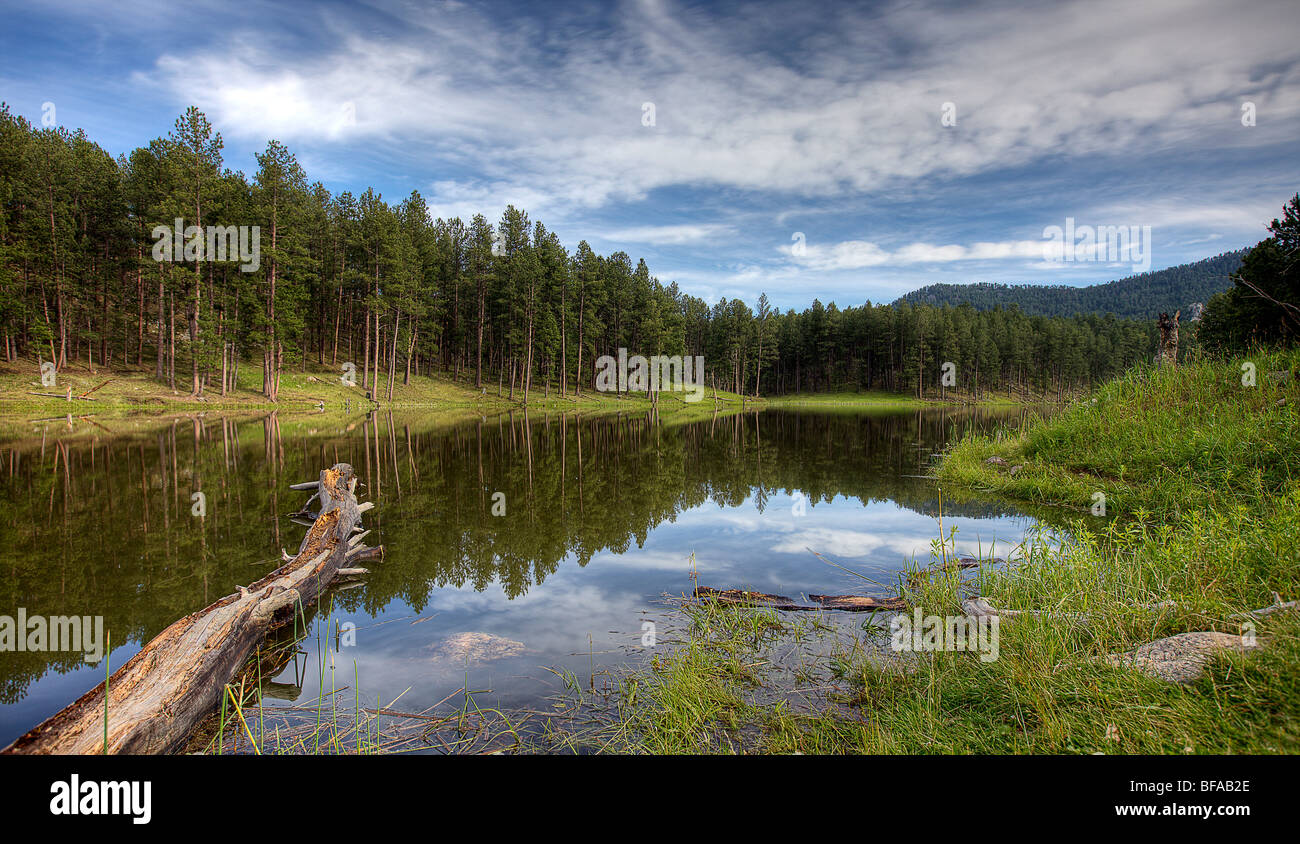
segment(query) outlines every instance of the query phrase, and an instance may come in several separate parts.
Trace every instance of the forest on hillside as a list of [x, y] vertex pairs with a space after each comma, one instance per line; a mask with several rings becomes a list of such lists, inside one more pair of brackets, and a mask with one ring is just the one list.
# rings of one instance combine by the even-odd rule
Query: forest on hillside
[[[1154, 353], [1153, 323], [1097, 315], [1043, 316], [1016, 309], [981, 310], [968, 304], [822, 305], [779, 311], [761, 294], [753, 308], [737, 298], [708, 303], [654, 277], [645, 263], [621, 251], [599, 256], [582, 240], [571, 253], [544, 224], [511, 205], [499, 219], [433, 219], [419, 191], [391, 203], [373, 190], [334, 193], [309, 177], [287, 146], [270, 140], [251, 175], [224, 167], [222, 137], [198, 109], [188, 108], [168, 135], [115, 158], [80, 130], [35, 127], [0, 103], [0, 322], [5, 360], [52, 360], [60, 370], [71, 365], [152, 367], [156, 379], [195, 395], [230, 391], [241, 366], [260, 369], [263, 395], [275, 401], [284, 368], [322, 369], [354, 363], [360, 386], [382, 399], [414, 374], [445, 373], [459, 382], [524, 396], [543, 387], [568, 395], [593, 388], [595, 358], [625, 348], [632, 354], [703, 355], [709, 384], [744, 394], [875, 389], [921, 394], [939, 389], [942, 364], [952, 362], [960, 389], [1060, 390], [1104, 380]], [[178, 218], [182, 227], [259, 227], [261, 252], [256, 262], [195, 252], [158, 260], [156, 226], [171, 229]]]
[[1212, 296], [1232, 287], [1231, 275], [1239, 269], [1247, 249], [1238, 249], [1193, 262], [1100, 284], [1085, 286], [986, 283], [929, 285], [904, 295], [899, 301], [940, 306], [969, 304], [979, 310], [1015, 306], [1026, 313], [1047, 316], [1066, 316], [1110, 313], [1126, 319], [1153, 319], [1161, 312], [1173, 313], [1180, 310], [1189, 318], [1193, 304], [1206, 304]]

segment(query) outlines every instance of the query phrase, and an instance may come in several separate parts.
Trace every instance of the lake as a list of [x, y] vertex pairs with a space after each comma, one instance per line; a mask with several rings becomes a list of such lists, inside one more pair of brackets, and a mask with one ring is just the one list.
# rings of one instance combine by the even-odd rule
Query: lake
[[[171, 622], [262, 576], [279, 564], [281, 548], [295, 552], [306, 528], [288, 518], [308, 497], [288, 488], [338, 461], [352, 464], [361, 480], [357, 497], [377, 504], [364, 518], [369, 543], [387, 549], [357, 588], [335, 590], [308, 618], [300, 655], [262, 685], [269, 701], [288, 706], [344, 685], [363, 702], [401, 700], [400, 709], [416, 713], [471, 689], [477, 706], [524, 709], [542, 707], [566, 672], [585, 680], [605, 667], [643, 665], [656, 651], [643, 644], [644, 623], [664, 614], [664, 597], [690, 591], [692, 554], [700, 584], [789, 595], [873, 592], [871, 584], [821, 560], [811, 550], [883, 584], [894, 584], [910, 558], [926, 563], [938, 531], [939, 495], [930, 473], [933, 454], [955, 437], [1017, 420], [1024, 411], [930, 409], [901, 412], [775, 409], [676, 423], [636, 413], [575, 417], [513, 413], [448, 422], [412, 413], [351, 418], [274, 415], [259, 419], [200, 416], [161, 420], [44, 420], [0, 447], [1, 614], [103, 616], [114, 670]], [[87, 664], [82, 653], [0, 652], [0, 747], [101, 682], [105, 666]], [[961, 552], [1005, 555], [1037, 522], [1003, 502], [943, 499], [944, 529], [955, 527]]]

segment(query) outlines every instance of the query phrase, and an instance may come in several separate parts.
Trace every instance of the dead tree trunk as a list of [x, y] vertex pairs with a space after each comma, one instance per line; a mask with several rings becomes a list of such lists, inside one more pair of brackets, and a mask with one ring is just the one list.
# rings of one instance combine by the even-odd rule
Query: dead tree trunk
[[370, 550], [351, 539], [363, 512], [374, 504], [357, 504], [354, 494], [356, 480], [352, 467], [341, 463], [322, 471], [318, 482], [296, 485], [299, 489], [315, 489], [321, 503], [320, 512], [304, 538], [297, 555], [264, 578], [167, 627], [109, 678], [107, 711], [103, 683], [15, 741], [3, 754], [104, 754], [106, 733], [108, 753], [148, 754], [172, 752], [183, 746], [195, 725], [218, 705], [223, 689], [271, 627], [290, 618], [296, 604], [312, 605], [341, 570]]
[[1167, 313], [1160, 313], [1157, 323], [1160, 334], [1160, 344], [1158, 362], [1161, 369], [1168, 367], [1176, 367], [1179, 340], [1178, 333], [1180, 310], [1178, 310], [1171, 319]]

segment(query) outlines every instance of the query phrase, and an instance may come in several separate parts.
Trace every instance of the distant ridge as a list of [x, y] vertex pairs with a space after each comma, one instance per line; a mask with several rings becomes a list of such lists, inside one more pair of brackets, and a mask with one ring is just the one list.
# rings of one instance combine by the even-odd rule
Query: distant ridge
[[1092, 313], [1111, 313], [1120, 318], [1150, 319], [1162, 312], [1183, 311], [1186, 319], [1193, 303], [1206, 303], [1212, 295], [1233, 286], [1228, 276], [1239, 268], [1247, 247], [1198, 261], [1091, 286], [1043, 285], [988, 283], [954, 284], [943, 283], [930, 285], [903, 295], [897, 302], [938, 305], [970, 304], [979, 311], [1015, 305], [1026, 314], [1049, 316], [1067, 316]]

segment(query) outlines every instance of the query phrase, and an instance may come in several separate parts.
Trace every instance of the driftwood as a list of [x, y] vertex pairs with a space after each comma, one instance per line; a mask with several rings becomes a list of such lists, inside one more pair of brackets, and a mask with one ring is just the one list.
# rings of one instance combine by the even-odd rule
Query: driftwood
[[[352, 549], [347, 553], [346, 560], [350, 565], [361, 562], [382, 558], [384, 551], [383, 545], [372, 548], [361, 546]], [[363, 568], [358, 571], [365, 571]]]
[[1283, 610], [1292, 610], [1300, 608], [1300, 602], [1296, 601], [1286, 601], [1285, 603], [1277, 592], [1273, 593], [1275, 601], [1272, 605], [1259, 609], [1236, 614], [1230, 617], [1234, 619], [1259, 618], [1267, 616], [1275, 612]]
[[788, 597], [746, 590], [719, 590], [704, 586], [698, 586], [695, 593], [697, 598], [709, 600], [724, 604], [751, 606], [764, 606], [779, 610], [812, 611], [824, 609], [850, 611], [900, 610], [907, 608], [903, 598], [881, 598], [853, 595], [827, 596], [821, 595], [808, 595], [813, 605], [799, 603]]
[[103, 683], [15, 741], [3, 754], [36, 754], [167, 753], [183, 748], [192, 730], [219, 703], [221, 692], [274, 623], [288, 619], [297, 604], [312, 605], [349, 560], [361, 558], [365, 547], [349, 548], [349, 539], [361, 516], [373, 503], [358, 505], [354, 494], [356, 478], [350, 465], [338, 464], [321, 472], [317, 493], [322, 503], [321, 510], [293, 559], [260, 580], [167, 627], [110, 677], [107, 708]]
[[818, 604], [818, 608], [836, 610], [859, 611], [889, 610], [894, 611], [906, 609], [907, 605], [904, 599], [900, 597], [879, 598], [875, 597], [852, 595], [831, 596], [815, 595], [808, 595], [810, 600]]
[[[1078, 622], [1088, 623], [1090, 618], [1088, 613], [1049, 610], [1015, 610], [994, 608], [984, 597], [976, 596], [962, 601], [962, 610], [967, 616], [982, 617], [1014, 618], [1021, 616], [1041, 616], [1051, 618], [1069, 619]], [[1178, 603], [1169, 600], [1149, 604], [1133, 605], [1133, 609], [1149, 610], [1153, 611], [1176, 608]]]
[[109, 379], [88, 390], [76, 397], [76, 398], [85, 399], [92, 393], [97, 391], [113, 381], [115, 379]]
[[[1025, 615], [1039, 615], [1087, 621], [1090, 616], [1086, 613], [1034, 610], [1017, 610], [999, 609], [991, 606], [985, 598], [977, 596], [962, 601], [962, 609], [966, 614], [976, 616], [988, 616], [1013, 617]], [[1279, 611], [1300, 609], [1300, 601], [1283, 601], [1278, 593], [1274, 593], [1275, 604], [1259, 609], [1233, 614], [1229, 619], [1243, 619], [1262, 618]], [[1179, 604], [1171, 599], [1147, 604], [1133, 605], [1133, 609], [1148, 610], [1161, 610], [1177, 608]]]

